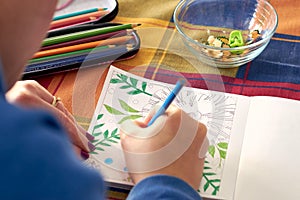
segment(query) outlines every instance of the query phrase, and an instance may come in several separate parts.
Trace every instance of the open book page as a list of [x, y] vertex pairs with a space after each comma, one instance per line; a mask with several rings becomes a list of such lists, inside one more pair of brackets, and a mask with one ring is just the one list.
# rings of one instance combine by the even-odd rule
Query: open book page
[[[101, 171], [107, 181], [120, 184], [133, 185], [129, 177], [120, 144], [119, 126], [123, 121], [128, 120], [141, 119], [146, 116], [149, 112], [156, 104], [165, 100], [174, 86], [164, 83], [150, 80], [136, 76], [111, 66], [106, 78], [102, 92], [89, 128], [89, 132], [97, 138], [93, 143], [97, 149], [93, 152], [87, 163]], [[247, 97], [240, 100], [238, 95], [234, 95], [223, 93], [184, 87], [177, 96], [173, 103], [181, 108], [193, 118], [205, 124], [208, 129], [208, 137], [210, 144], [209, 151], [207, 154], [203, 176], [199, 190], [202, 196], [208, 197], [219, 198], [232, 197], [234, 190], [237, 170], [232, 170], [237, 168], [239, 160], [239, 153], [243, 135], [243, 125], [238, 126], [233, 122], [235, 115], [239, 116], [234, 120], [245, 120], [247, 112]], [[237, 139], [232, 139], [232, 133], [233, 127]], [[226, 168], [226, 163], [233, 168]], [[224, 174], [224, 169], [229, 174]], [[237, 109], [239, 103], [241, 108]], [[233, 140], [232, 144], [228, 144]]]
[[[56, 12], [55, 11], [55, 16], [58, 16], [66, 14], [71, 13], [78, 11], [85, 10], [93, 8], [107, 8], [108, 11], [113, 11], [116, 6], [116, 1], [114, 0], [73, 0], [73, 1], [70, 5], [63, 9]], [[58, 8], [61, 4], [62, 5], [68, 1], [69, 0], [59, 0], [58, 3]]]
[[251, 102], [242, 150], [239, 170], [235, 195], [235, 199], [240, 200], [267, 199], [278, 200], [287, 199], [291, 200], [296, 199], [300, 199], [300, 161], [299, 157], [300, 135], [300, 102], [291, 100], [272, 97], [253, 97]]

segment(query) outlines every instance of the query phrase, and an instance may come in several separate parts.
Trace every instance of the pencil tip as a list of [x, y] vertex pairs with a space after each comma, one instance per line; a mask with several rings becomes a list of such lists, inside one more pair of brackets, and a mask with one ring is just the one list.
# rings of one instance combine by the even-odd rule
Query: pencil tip
[[132, 24], [132, 26], [133, 28], [141, 25], [140, 23], [134, 23], [136, 24]]
[[182, 78], [181, 78], [176, 82], [179, 84], [184, 86], [186, 84], [186, 80]]

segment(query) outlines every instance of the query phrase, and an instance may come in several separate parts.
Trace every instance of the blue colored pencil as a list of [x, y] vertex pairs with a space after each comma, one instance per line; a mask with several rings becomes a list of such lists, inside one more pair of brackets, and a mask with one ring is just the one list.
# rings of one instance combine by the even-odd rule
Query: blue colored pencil
[[107, 8], [90, 8], [92, 9], [83, 10], [71, 13], [66, 14], [59, 16], [54, 17], [53, 20], [54, 21], [63, 19], [76, 16], [85, 14], [99, 11], [103, 10], [107, 10]]
[[174, 88], [166, 99], [165, 101], [158, 111], [152, 118], [147, 125], [148, 126], [152, 125], [157, 118], [163, 114], [164, 114], [167, 109], [173, 101], [184, 85], [185, 84], [185, 80], [183, 79], [181, 79], [177, 81], [175, 88]]

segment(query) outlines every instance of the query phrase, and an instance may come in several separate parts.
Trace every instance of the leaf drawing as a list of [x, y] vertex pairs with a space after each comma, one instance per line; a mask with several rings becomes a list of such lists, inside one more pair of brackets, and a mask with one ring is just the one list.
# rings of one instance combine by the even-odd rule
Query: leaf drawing
[[116, 109], [108, 105], [104, 104], [105, 107], [108, 112], [114, 115], [123, 115], [125, 114]]
[[[218, 191], [219, 191], [221, 179], [216, 177], [217, 175], [214, 171], [212, 167], [210, 166], [210, 162], [206, 160], [205, 161], [203, 172], [203, 178], [205, 182], [203, 189], [204, 192], [207, 192], [210, 187], [212, 189], [211, 195], [217, 195]], [[222, 161], [223, 160], [225, 160], [228, 146], [228, 143], [226, 142], [220, 142], [215, 145], [210, 145], [208, 149], [208, 152], [211, 157], [214, 158], [216, 157], [216, 152], [218, 153], [220, 158], [218, 167], [221, 167]]]
[[203, 179], [206, 181], [203, 187], [203, 191], [205, 192], [210, 188], [212, 188], [212, 192], [211, 193], [212, 195], [216, 195], [218, 193], [220, 186], [221, 179], [213, 177], [217, 175], [216, 173], [211, 171], [213, 169], [208, 165], [210, 164], [209, 162], [205, 160], [204, 167], [203, 175]]
[[124, 101], [120, 99], [118, 99], [119, 102], [121, 107], [125, 112], [120, 111], [108, 105], [104, 104], [104, 105], [106, 109], [110, 114], [117, 115], [124, 115], [124, 117], [117, 123], [120, 124], [125, 121], [130, 119], [132, 120], [137, 119], [142, 117], [142, 115], [140, 115], [136, 114], [141, 112], [133, 108]]
[[134, 113], [138, 113], [139, 111], [131, 107], [124, 101], [120, 99], [119, 100], [120, 104], [123, 109], [128, 112]]
[[109, 147], [113, 144], [119, 143], [120, 137], [118, 133], [118, 128], [115, 128], [113, 131], [109, 132], [109, 130], [105, 130], [103, 133], [103, 139], [99, 140], [94, 140], [93, 143], [96, 148], [96, 150], [91, 153], [95, 154], [98, 154], [97, 151], [105, 151], [105, 147]]
[[[102, 134], [102, 132], [101, 131], [97, 131], [105, 124], [101, 123], [99, 124], [98, 124], [94, 126], [91, 134], [95, 137], [96, 137]], [[101, 119], [103, 116], [103, 114], [99, 114], [97, 117], [97, 121]]]
[[131, 77], [130, 76], [129, 81], [127, 76], [122, 74], [117, 74], [117, 77], [119, 78], [112, 78], [110, 81], [110, 83], [115, 84], [121, 84], [120, 89], [130, 89], [131, 87], [131, 90], [127, 92], [127, 94], [134, 95], [140, 94], [143, 93], [149, 96], [151, 96], [153, 95], [147, 92], [146, 91], [147, 84], [146, 82], [142, 82], [141, 84], [141, 88], [138, 88], [138, 80], [134, 78]]

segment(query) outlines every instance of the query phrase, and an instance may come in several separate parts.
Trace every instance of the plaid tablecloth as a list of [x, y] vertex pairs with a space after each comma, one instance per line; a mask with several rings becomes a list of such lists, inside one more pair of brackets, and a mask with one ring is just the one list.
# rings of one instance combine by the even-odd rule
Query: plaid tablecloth
[[[128, 60], [112, 63], [117, 67], [148, 78], [166, 82], [173, 83], [181, 76], [187, 78], [192, 87], [221, 91], [250, 96], [261, 95], [276, 96], [286, 98], [300, 100], [300, 14], [299, 10], [300, 6], [300, 1], [290, 0], [281, 1], [279, 0], [270, 0], [270, 2], [277, 10], [279, 17], [279, 24], [276, 33], [267, 47], [264, 52], [253, 61], [238, 68], [226, 69], [219, 69], [207, 66], [199, 62], [186, 48], [183, 44], [178, 34], [172, 21], [172, 15], [175, 7], [179, 1], [177, 0], [169, 0], [165, 1], [157, 0], [146, 1], [136, 0], [118, 0], [119, 4], [119, 13], [113, 22], [128, 23], [140, 23], [143, 25], [136, 29], [141, 38], [141, 49], [134, 58]], [[88, 127], [93, 112], [101, 91], [101, 86], [105, 78], [108, 66], [101, 66], [44, 77], [36, 79], [41, 83], [54, 95], [61, 97], [63, 102], [76, 118], [78, 122], [86, 128]], [[111, 199], [124, 199], [126, 196], [126, 192], [118, 190], [110, 190], [109, 195]]]

